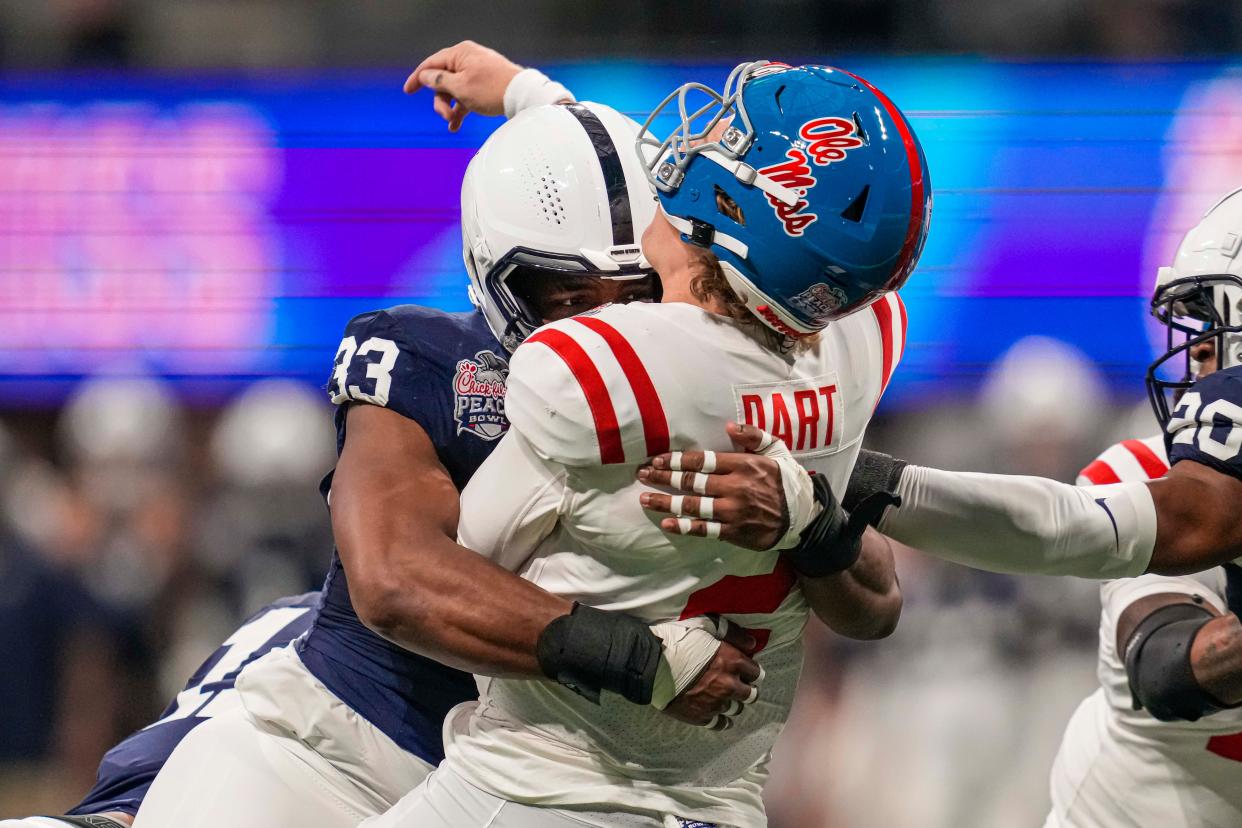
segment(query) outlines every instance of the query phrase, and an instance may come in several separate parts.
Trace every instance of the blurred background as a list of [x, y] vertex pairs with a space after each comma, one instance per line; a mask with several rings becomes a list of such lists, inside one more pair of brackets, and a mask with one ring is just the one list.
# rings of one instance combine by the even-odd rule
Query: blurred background
[[[1242, 184], [1242, 5], [1201, 0], [922, 0], [783, 0], [613, 4], [587, 0], [350, 2], [335, 0], [0, 0], [0, 599], [0, 817], [65, 809], [86, 792], [104, 749], [156, 716], [194, 668], [251, 611], [274, 598], [319, 586], [332, 538], [315, 484], [335, 457], [325, 384], [342, 327], [354, 313], [406, 301], [466, 309], [458, 223], [458, 185], [469, 156], [498, 122], [473, 115], [454, 137], [431, 112], [429, 97], [402, 96], [404, 75], [424, 54], [468, 36], [549, 71], [577, 93], [642, 117], [672, 86], [692, 78], [718, 85], [733, 62], [758, 57], [840, 63], [878, 83], [911, 117], [929, 158], [935, 190], [934, 227], [920, 269], [903, 293], [910, 315], [909, 346], [868, 439], [871, 446], [946, 468], [1037, 473], [1067, 480], [1113, 440], [1155, 433], [1141, 384], [1155, 345], [1144, 307], [1156, 266], [1168, 261], [1179, 237], [1222, 193]], [[1093, 687], [1098, 604], [1093, 583], [990, 576], [921, 559], [900, 561], [906, 613], [893, 639], [858, 647], [815, 633], [795, 720], [780, 745], [768, 798], [774, 827], [1038, 825], [1047, 809], [1046, 775], [1068, 713]]]

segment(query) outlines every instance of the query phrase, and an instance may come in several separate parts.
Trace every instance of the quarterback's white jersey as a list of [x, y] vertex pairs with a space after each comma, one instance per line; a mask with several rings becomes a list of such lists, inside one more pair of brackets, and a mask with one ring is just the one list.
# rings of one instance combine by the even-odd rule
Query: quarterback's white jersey
[[[1144, 575], [1136, 578], [1103, 582], [1101, 586], [1102, 609], [1097, 670], [1101, 688], [1082, 702], [1068, 725], [1052, 770], [1051, 789], [1053, 808], [1046, 826], [1109, 828], [1113, 826], [1242, 826], [1242, 709], [1222, 711], [1194, 722], [1161, 722], [1142, 710], [1134, 710], [1123, 657], [1116, 647], [1117, 622], [1124, 610], [1136, 600], [1163, 592], [1197, 596], [1218, 611], [1227, 613], [1225, 571], [1220, 567], [1188, 576]], [[1078, 481], [1081, 486], [1160, 478], [1169, 469], [1162, 436], [1126, 441], [1111, 447], [1083, 470]]]
[[765, 825], [760, 795], [767, 758], [788, 714], [802, 660], [801, 635], [809, 613], [794, 574], [778, 553], [750, 551], [712, 540], [660, 532], [658, 516], [641, 509], [636, 468], [650, 456], [671, 449], [732, 450], [723, 425], [730, 420], [748, 422], [781, 436], [804, 465], [827, 478], [838, 495], [844, 491], [868, 422], [901, 353], [906, 313], [895, 295], [828, 327], [811, 347], [782, 355], [766, 345], [761, 333], [684, 303], [616, 305], [541, 328], [513, 356], [505, 404], [512, 429], [462, 494], [461, 541], [551, 592], [597, 608], [624, 611], [653, 623], [716, 612], [756, 631], [765, 674], [758, 699], [723, 733], [683, 724], [662, 713], [606, 693], [598, 706], [549, 681], [480, 679], [481, 700], [450, 712], [445, 728], [446, 757], [456, 771], [478, 787], [512, 801], [559, 806], [610, 806], [734, 826]]

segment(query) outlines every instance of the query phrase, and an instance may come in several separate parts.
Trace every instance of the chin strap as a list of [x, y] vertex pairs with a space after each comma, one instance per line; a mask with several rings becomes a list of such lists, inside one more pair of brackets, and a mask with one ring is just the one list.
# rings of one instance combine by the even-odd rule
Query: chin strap
[[749, 248], [745, 243], [734, 237], [722, 232], [711, 225], [700, 221], [686, 219], [664, 212], [670, 224], [693, 243], [699, 246], [706, 247], [716, 244], [744, 259], [748, 256]]

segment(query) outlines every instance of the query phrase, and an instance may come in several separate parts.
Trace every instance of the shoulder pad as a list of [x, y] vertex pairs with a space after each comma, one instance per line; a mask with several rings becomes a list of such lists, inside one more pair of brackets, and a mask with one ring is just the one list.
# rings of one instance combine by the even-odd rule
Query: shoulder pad
[[563, 320], [540, 328], [517, 349], [512, 360], [505, 408], [513, 427], [522, 433], [543, 458], [569, 466], [634, 463], [669, 449], [669, 431], [664, 409], [648, 372], [618, 324], [621, 308], [606, 308], [602, 313]]
[[[347, 324], [335, 357], [332, 373], [328, 385], [328, 393], [333, 403], [339, 405], [351, 402], [365, 402], [383, 407], [389, 404], [395, 371], [407, 372], [417, 353], [403, 326], [388, 311], [380, 310], [359, 314]], [[403, 351], [406, 356], [403, 366], [397, 366]]]
[[1125, 440], [1110, 447], [1079, 472], [1078, 485], [1099, 485], [1156, 479], [1163, 476], [1168, 470], [1169, 466], [1162, 438], [1157, 435], [1149, 438]]

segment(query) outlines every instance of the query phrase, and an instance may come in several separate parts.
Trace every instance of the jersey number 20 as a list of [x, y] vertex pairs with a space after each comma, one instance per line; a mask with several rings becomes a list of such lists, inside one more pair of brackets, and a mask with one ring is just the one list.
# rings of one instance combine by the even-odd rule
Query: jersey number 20
[[[1179, 402], [1168, 425], [1168, 433], [1173, 435], [1172, 443], [1193, 445], [1206, 454], [1221, 461], [1230, 461], [1242, 453], [1242, 427], [1237, 426], [1242, 420], [1242, 406], [1224, 399], [1216, 399], [1204, 406], [1199, 392], [1187, 391]], [[1221, 430], [1225, 432], [1221, 440], [1217, 436]]]

